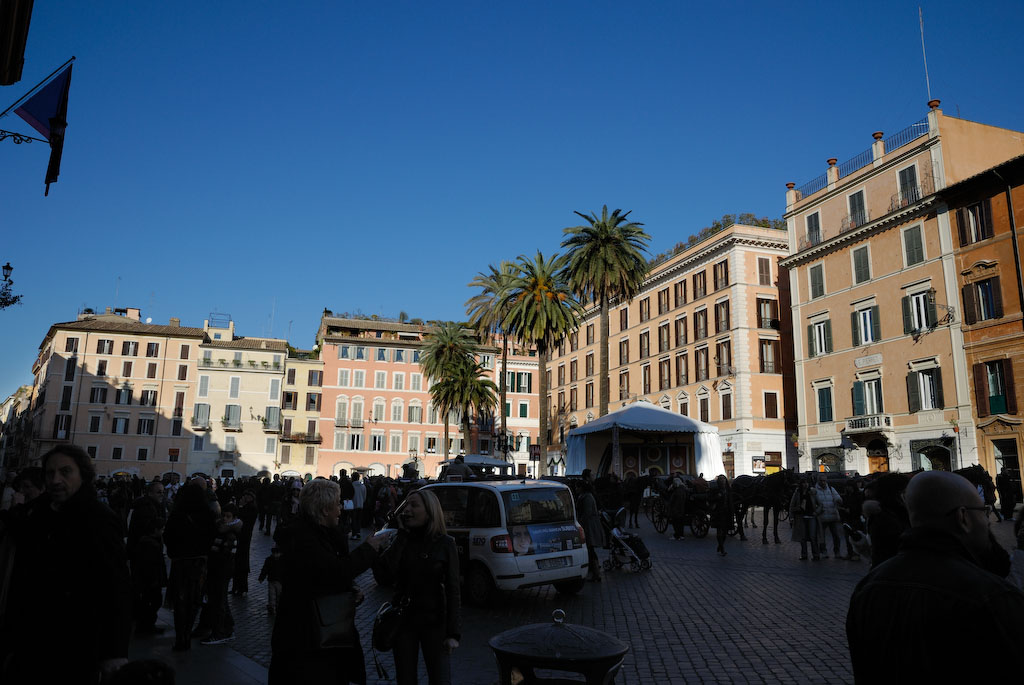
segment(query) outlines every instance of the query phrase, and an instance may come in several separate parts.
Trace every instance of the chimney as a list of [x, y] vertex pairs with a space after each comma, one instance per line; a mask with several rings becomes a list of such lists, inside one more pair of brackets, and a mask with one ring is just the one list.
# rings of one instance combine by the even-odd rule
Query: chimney
[[839, 177], [839, 168], [836, 166], [837, 158], [829, 158], [827, 161], [828, 166], [827, 173], [827, 182], [830, 189], [834, 187], [834, 185], [838, 183]]
[[881, 131], [877, 131], [872, 134], [874, 141], [872, 145], [872, 153], [873, 161], [878, 162], [885, 154], [884, 133]]
[[138, 308], [132, 308], [130, 307], [126, 309], [126, 317], [134, 321], [141, 321], [141, 310]]
[[108, 307], [105, 308], [105, 313], [109, 315], [110, 314], [112, 313], [112, 308], [108, 306]]
[[789, 182], [785, 184], [787, 189], [786, 194], [786, 200], [787, 210], [793, 206], [798, 201], [797, 192], [795, 189], [795, 183]]
[[169, 325], [172, 327], [180, 327], [180, 319], [175, 317], [171, 317], [169, 321]]

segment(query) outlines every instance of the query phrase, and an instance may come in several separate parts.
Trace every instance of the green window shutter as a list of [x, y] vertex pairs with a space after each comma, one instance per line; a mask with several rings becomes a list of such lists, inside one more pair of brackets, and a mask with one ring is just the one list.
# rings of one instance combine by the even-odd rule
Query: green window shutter
[[864, 383], [861, 381], [854, 381], [852, 389], [853, 415], [856, 416], [862, 416], [865, 412], [864, 389]]
[[825, 336], [825, 351], [829, 353], [833, 351], [832, 335], [831, 324], [831, 320], [829, 319], [824, 322]]
[[909, 296], [904, 296], [901, 300], [903, 319], [904, 333], [910, 333], [913, 329], [913, 322], [910, 298]]
[[831, 392], [830, 388], [820, 388], [817, 390], [818, 406], [818, 411], [819, 421], [823, 423], [833, 421], [831, 403]]
[[909, 372], [906, 377], [906, 381], [908, 397], [908, 408], [910, 413], [914, 413], [920, 411], [921, 406], [920, 395], [919, 372]]
[[878, 306], [871, 306], [872, 334], [872, 339], [877, 342], [881, 340], [880, 329], [880, 311]]
[[859, 316], [858, 311], [851, 312], [851, 320], [852, 342], [853, 346], [855, 347], [860, 345]]
[[1001, 287], [1000, 278], [998, 275], [991, 278], [991, 285], [993, 301], [993, 314], [994, 318], [1000, 318], [1003, 314], [1003, 308]]
[[923, 260], [923, 248], [921, 231], [920, 227], [915, 227], [904, 232], [906, 257], [908, 266], [916, 264]]
[[939, 409], [944, 409], [944, 397], [943, 392], [941, 368], [937, 367], [931, 371], [935, 390], [935, 407]]
[[807, 357], [812, 359], [815, 355], [815, 351], [814, 328], [812, 323], [807, 326], [807, 342], [808, 340]]
[[975, 405], [979, 417], [987, 417], [990, 413], [990, 406], [988, 386], [987, 369], [985, 363], [977, 363], [973, 367], [975, 394]]

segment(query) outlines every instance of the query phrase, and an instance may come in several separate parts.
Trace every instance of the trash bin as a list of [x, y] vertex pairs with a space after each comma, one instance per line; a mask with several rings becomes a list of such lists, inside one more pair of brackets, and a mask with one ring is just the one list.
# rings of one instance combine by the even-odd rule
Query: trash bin
[[553, 622], [526, 625], [503, 632], [491, 638], [488, 642], [494, 653], [499, 668], [499, 685], [512, 685], [512, 669], [518, 670], [524, 678], [523, 685], [569, 682], [564, 680], [540, 679], [533, 673], [536, 668], [582, 674], [587, 684], [602, 685], [613, 683], [630, 645], [613, 636], [593, 628], [565, 623], [565, 611], [558, 609], [552, 613]]

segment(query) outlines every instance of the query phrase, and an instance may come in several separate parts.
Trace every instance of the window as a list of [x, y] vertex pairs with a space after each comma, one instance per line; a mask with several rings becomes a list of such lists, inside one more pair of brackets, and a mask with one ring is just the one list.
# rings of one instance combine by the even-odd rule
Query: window
[[403, 414], [403, 406], [402, 401], [397, 399], [392, 402], [391, 413], [391, 422], [401, 422]]
[[593, 324], [588, 324], [586, 327], [586, 344], [589, 345], [594, 343], [595, 339], [595, 328]]
[[626, 365], [629, 361], [629, 343], [628, 339], [620, 340], [619, 347], [619, 361], [620, 365]]
[[934, 327], [937, 319], [933, 291], [925, 291], [902, 297], [901, 301], [904, 325], [904, 333], [913, 333]]
[[62, 397], [60, 405], [60, 409], [65, 411], [70, 410], [73, 390], [73, 386], [63, 386]]
[[689, 402], [687, 397], [685, 397], [680, 399], [680, 414], [684, 416], [688, 416], [689, 408]]
[[832, 352], [832, 338], [831, 323], [829, 319], [808, 324], [808, 358]]
[[340, 345], [338, 348], [338, 359], [353, 359], [352, 347], [347, 345]]
[[729, 301], [726, 301], [715, 304], [715, 320], [716, 324], [715, 329], [716, 334], [729, 330], [730, 326], [730, 305]]
[[651, 391], [651, 372], [650, 365], [648, 364], [643, 366], [641, 370], [642, 380], [642, 394], [649, 394]]
[[854, 283], [857, 284], [865, 282], [871, 279], [870, 273], [869, 250], [868, 246], [863, 246], [853, 250], [854, 276]]
[[137, 435], [154, 435], [155, 419], [151, 418], [139, 418], [137, 425]]
[[991, 214], [991, 203], [988, 198], [983, 201], [957, 210], [957, 218], [960, 243], [963, 246], [990, 238], [994, 235]]
[[282, 444], [281, 449], [281, 458], [280, 460], [281, 464], [290, 464], [290, 452], [291, 446]]
[[365, 372], [362, 370], [357, 370], [353, 372], [353, 387], [360, 388], [365, 387]]
[[112, 447], [112, 453], [111, 458], [115, 460], [122, 460], [123, 448], [121, 447]]
[[159, 343], [149, 342], [151, 343], [147, 343], [146, 355], [144, 356], [155, 358], [159, 356]]
[[628, 307], [624, 307], [620, 310], [619, 315], [620, 331], [628, 328]]
[[624, 371], [619, 373], [619, 399], [624, 400], [628, 398], [629, 394], [629, 371]]
[[129, 379], [132, 375], [133, 363], [130, 361], [124, 361], [122, 371], [122, 376]]
[[183, 423], [181, 419], [173, 419], [171, 422], [171, 435], [176, 437], [181, 436], [182, 432], [182, 423]]
[[97, 446], [92, 445], [86, 447], [86, 451], [91, 459], [96, 459], [98, 450]]
[[91, 387], [90, 394], [90, 403], [99, 404], [106, 403], [107, 395], [107, 388], [104, 386]]
[[362, 361], [367, 359], [367, 348], [364, 346], [356, 346], [354, 349], [354, 359]]
[[406, 350], [402, 349], [396, 349], [392, 352], [394, 357], [393, 361], [397, 363], [405, 363], [406, 359]]
[[122, 346], [122, 356], [138, 356], [138, 342], [134, 341], [123, 341]]
[[659, 390], [665, 390], [672, 387], [671, 359], [664, 359], [659, 362]]
[[416, 373], [412, 373], [410, 376], [410, 389], [414, 391], [421, 391], [422, 387], [422, 378], [421, 374]]
[[393, 375], [393, 390], [403, 390], [404, 386], [405, 374], [401, 372], [395, 372]]
[[89, 417], [89, 433], [98, 433], [101, 431], [102, 423], [102, 415], [93, 415]]
[[686, 353], [676, 354], [676, 382], [677, 386], [682, 386], [688, 384], [688, 356]]
[[782, 373], [781, 362], [781, 348], [779, 340], [769, 339], [761, 339], [759, 342], [760, 360], [760, 373]]
[[731, 364], [731, 345], [729, 341], [723, 341], [716, 344], [716, 358], [715, 356], [717, 376], [725, 376], [732, 375], [733, 371]]
[[204, 428], [209, 427], [210, 411], [210, 405], [203, 403], [195, 403], [192, 418], [192, 426], [199, 428]]
[[193, 436], [193, 445], [192, 450], [195, 452], [200, 452], [204, 451], [205, 447], [205, 434], [200, 433]]
[[401, 452], [402, 434], [400, 433], [391, 433], [390, 436], [390, 444], [389, 451], [395, 453]]
[[806, 225], [806, 243], [810, 246], [814, 246], [821, 242], [820, 217], [819, 213], [815, 212], [816, 213], [807, 216], [805, 221]]
[[187, 380], [188, 376], [188, 365], [178, 365], [178, 371], [177, 378], [179, 381], [183, 381]]
[[965, 285], [962, 290], [964, 309], [964, 319], [966, 324], [973, 324], [977, 322], [1002, 317], [1003, 313], [1001, 285], [999, 275], [990, 278]]
[[189, 351], [189, 345], [185, 344], [181, 344], [180, 349], [179, 357], [181, 360], [185, 360], [189, 359], [190, 352]]
[[200, 376], [199, 380], [198, 397], [204, 398], [208, 396], [209, 386], [209, 376]]
[[[569, 334], [570, 352], [575, 352], [578, 348], [578, 331], [575, 331]], [[484, 368], [493, 368], [493, 360], [491, 359], [491, 355], [482, 355], [482, 357], [488, 359], [490, 364], [484, 365]]]
[[585, 386], [585, 408], [590, 408], [594, 406], [594, 388], [593, 383], [587, 383]]
[[568, 411], [577, 411], [577, 389], [573, 386], [569, 391], [569, 402]]
[[320, 387], [322, 383], [323, 372], [319, 370], [310, 370], [308, 373], [308, 385], [312, 387]]
[[727, 287], [729, 283], [728, 272], [728, 260], [723, 260], [723, 261], [716, 263], [713, 267], [714, 288], [716, 291]]
[[865, 224], [868, 217], [865, 205], [864, 191], [861, 190], [848, 196], [849, 218], [849, 223], [848, 228], [852, 229]]
[[279, 400], [280, 392], [280, 378], [271, 378], [269, 384], [268, 399], [275, 401]]
[[643, 359], [649, 356], [650, 351], [649, 340], [649, 331], [642, 331], [639, 337], [639, 358]]
[[809, 268], [810, 287], [811, 299], [821, 297], [825, 294], [823, 264], [817, 264]]
[[759, 285], [768, 286], [772, 285], [771, 276], [771, 262], [770, 258], [764, 257], [757, 257], [758, 273], [758, 281]]
[[778, 395], [774, 392], [764, 392], [765, 414], [765, 418], [778, 418]]
[[701, 340], [707, 337], [707, 309], [702, 309], [694, 312], [694, 340], [697, 341]]
[[240, 377], [235, 376], [230, 378], [229, 385], [229, 398], [235, 399], [239, 397], [240, 387]]
[[833, 411], [832, 390], [832, 386], [822, 386], [817, 388], [816, 393], [817, 397], [818, 419], [819, 424], [833, 421]]
[[687, 281], [684, 279], [675, 283], [673, 287], [674, 299], [674, 306], [677, 307], [684, 305], [687, 300]]
[[263, 421], [265, 429], [273, 431], [280, 430], [281, 425], [280, 408], [275, 406], [269, 406], [265, 408]]
[[658, 327], [658, 352], [660, 353], [668, 351], [671, 346], [669, 322], [665, 322]]
[[907, 376], [908, 408], [911, 413], [919, 411], [944, 408], [941, 374], [941, 368], [934, 368], [910, 372]]
[[722, 420], [731, 420], [732, 416], [732, 408], [731, 393], [721, 394], [721, 416]]
[[113, 354], [113, 345], [114, 341], [110, 339], [101, 339], [97, 341], [96, 354]]
[[657, 296], [658, 300], [658, 314], [660, 315], [666, 313], [669, 309], [669, 291], [667, 287], [658, 292]]
[[384, 434], [378, 433], [373, 433], [371, 436], [370, 450], [374, 452], [380, 452], [384, 451]]
[[998, 360], [975, 364], [973, 368], [976, 397], [975, 403], [979, 417], [983, 417], [994, 414], [1017, 414], [1017, 409], [1012, 361], [1008, 359]]
[[140, 397], [140, 406], [157, 406], [157, 390], [143, 390]]
[[758, 327], [763, 328], [778, 329], [780, 325], [779, 321], [778, 302], [770, 299], [757, 298], [756, 303], [758, 319]]
[[[294, 385], [296, 376], [296, 369], [292, 368], [287, 370], [286, 377], [286, 383], [289, 385]], [[339, 380], [339, 385], [341, 384]]]
[[306, 398], [306, 411], [320, 411], [321, 405], [321, 393], [307, 393]]
[[376, 353], [376, 361], [383, 361], [385, 362], [389, 361], [389, 350], [385, 348], [377, 348]]
[[115, 404], [122, 405], [130, 405], [131, 403], [133, 391], [130, 386], [125, 386], [115, 391]]
[[898, 172], [899, 194], [902, 206], [906, 206], [914, 203], [920, 200], [921, 196], [921, 191], [917, 181], [916, 166], [910, 166]]
[[861, 416], [877, 414], [884, 411], [882, 398], [881, 379], [876, 378], [868, 380], [854, 382], [852, 391], [853, 399], [853, 412], [855, 416]]
[[518, 407], [519, 417], [522, 418], [527, 418], [528, 414], [529, 406], [527, 402], [520, 402]]
[[112, 429], [112, 433], [117, 434], [128, 434], [128, 427], [129, 417], [119, 417], [113, 418]]
[[880, 318], [878, 306], [870, 306], [851, 313], [852, 341], [853, 346], [857, 346], [879, 341], [881, 339], [880, 332]]
[[687, 337], [687, 323], [685, 315], [675, 319], [675, 343], [676, 347], [684, 345], [688, 342]]
[[695, 369], [696, 381], [699, 382], [707, 380], [709, 376], [709, 372], [708, 359], [709, 351], [707, 347], [696, 349], [695, 354]]
[[576, 359], [570, 360], [569, 369], [569, 379], [571, 383], [577, 381], [578, 374], [577, 369], [578, 364]]
[[707, 422], [710, 420], [709, 413], [709, 398], [705, 397], [701, 397], [699, 401], [699, 406], [700, 420], [703, 422]]
[[693, 296], [695, 300], [704, 297], [706, 294], [706, 271], [701, 271], [701, 272], [693, 274]]
[[265, 441], [265, 454], [275, 454], [277, 442], [276, 438], [272, 437], [267, 437]]
[[235, 367], [241, 366], [242, 358], [242, 352], [233, 352], [233, 362]]
[[79, 343], [79, 339], [70, 337], [66, 339], [65, 348], [65, 352], [76, 353], [78, 352]]
[[234, 430], [239, 430], [241, 427], [241, 405], [225, 405], [225, 412], [222, 418], [222, 424], [225, 429]]
[[594, 358], [593, 354], [587, 354], [585, 358], [585, 376], [589, 377], [594, 374]]
[[923, 262], [925, 258], [922, 236], [921, 225], [908, 228], [903, 231], [903, 236], [905, 263], [907, 267]]
[[157, 376], [157, 363], [147, 363], [147, 372], [146, 377], [148, 378], [155, 379]]
[[139, 447], [137, 451], [137, 461], [144, 461], [148, 459], [148, 448], [143, 447]]
[[99, 360], [97, 363], [97, 368], [96, 373], [97, 377], [106, 377], [107, 373], [107, 360]]
[[640, 322], [644, 322], [650, 319], [650, 298], [643, 298], [640, 302]]
[[386, 371], [376, 371], [374, 375], [374, 387], [378, 389], [382, 389], [386, 388]]
[[236, 451], [236, 441], [235, 437], [231, 436], [226, 436], [224, 443], [224, 450], [228, 452], [232, 452]]
[[183, 417], [185, 394], [184, 392], [179, 391], [175, 393], [173, 413], [173, 418], [179, 418]]

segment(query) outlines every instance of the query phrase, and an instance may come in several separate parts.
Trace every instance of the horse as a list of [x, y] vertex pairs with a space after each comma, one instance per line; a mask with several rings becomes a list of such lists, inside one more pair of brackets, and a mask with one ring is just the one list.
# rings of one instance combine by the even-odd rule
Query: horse
[[984, 467], [979, 464], [975, 464], [955, 471], [953, 472], [962, 476], [976, 486], [981, 486], [985, 504], [992, 506], [995, 512], [994, 506], [996, 499], [996, 491], [995, 484], [991, 476]]
[[743, 524], [747, 511], [752, 506], [759, 506], [763, 508], [762, 532], [762, 544], [768, 544], [767, 534], [768, 510], [772, 509], [774, 526], [773, 531], [775, 544], [781, 543], [778, 533], [779, 513], [787, 510], [793, 492], [799, 481], [799, 476], [792, 469], [784, 469], [766, 476], [739, 475], [733, 481], [732, 487], [737, 508], [737, 526], [741, 540], [746, 540]]

